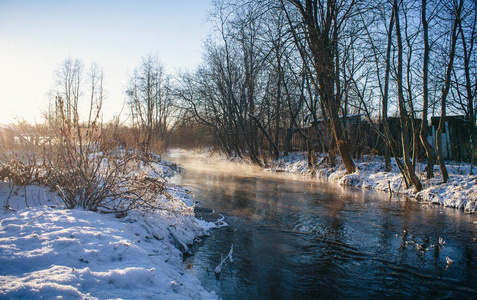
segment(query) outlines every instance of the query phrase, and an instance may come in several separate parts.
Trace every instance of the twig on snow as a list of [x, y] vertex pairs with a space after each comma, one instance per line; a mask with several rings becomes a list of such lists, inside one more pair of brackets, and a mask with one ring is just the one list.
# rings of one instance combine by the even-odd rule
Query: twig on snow
[[133, 242], [129, 244], [126, 248], [121, 254], [121, 255], [125, 253], [140, 237], [140, 235], [138, 235], [138, 236]]
[[40, 217], [44, 215], [47, 211], [45, 211], [39, 215], [38, 216], [34, 218], [30, 221], [24, 225], [21, 226], [22, 230], [23, 228], [23, 227], [27, 226], [36, 220]]

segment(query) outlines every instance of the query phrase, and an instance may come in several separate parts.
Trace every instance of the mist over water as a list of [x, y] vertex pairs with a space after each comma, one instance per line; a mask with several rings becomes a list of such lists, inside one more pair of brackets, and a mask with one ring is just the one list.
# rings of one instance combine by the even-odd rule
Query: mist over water
[[[224, 299], [281, 299], [417, 297], [428, 298], [477, 298], [477, 225], [472, 224], [476, 217], [457, 210], [395, 197], [389, 199], [387, 194], [339, 187], [333, 184], [290, 174], [268, 172], [253, 166], [173, 152], [168, 159], [180, 164], [185, 170], [174, 179], [195, 194], [198, 205], [224, 215], [229, 226], [212, 231], [210, 236], [194, 247], [194, 254], [185, 260], [191, 273], [198, 277], [207, 290], [214, 291]], [[214, 269], [234, 244], [233, 262], [223, 268], [219, 278], [215, 276]], [[453, 260], [452, 264], [447, 263], [447, 257]]]

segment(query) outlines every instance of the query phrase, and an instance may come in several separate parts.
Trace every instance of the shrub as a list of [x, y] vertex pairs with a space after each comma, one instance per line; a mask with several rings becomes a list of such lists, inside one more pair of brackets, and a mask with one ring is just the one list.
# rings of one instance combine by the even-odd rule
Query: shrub
[[19, 150], [13, 150], [0, 154], [0, 180], [3, 181], [7, 180], [13, 183], [14, 185], [23, 186], [35, 183], [38, 183], [44, 179], [41, 165], [38, 161], [38, 156], [33, 147], [23, 147]]

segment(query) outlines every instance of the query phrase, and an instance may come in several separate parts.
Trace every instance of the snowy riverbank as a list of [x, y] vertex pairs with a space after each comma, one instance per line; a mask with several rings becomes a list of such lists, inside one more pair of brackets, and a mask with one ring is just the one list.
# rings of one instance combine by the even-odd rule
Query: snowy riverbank
[[[195, 218], [192, 212], [193, 202], [182, 188], [168, 184], [168, 191], [173, 195], [173, 199], [157, 199], [165, 202], [162, 210], [147, 212], [131, 211], [126, 217], [116, 218], [114, 214], [104, 214], [76, 209], [63, 209], [58, 196], [39, 186], [11, 187], [8, 183], [0, 182], [0, 197], [2, 204], [0, 215], [0, 298], [30, 298], [105, 299], [109, 298], [142, 299], [146, 298], [161, 299], [216, 299], [216, 295], [204, 290], [198, 279], [185, 271], [182, 259], [182, 251], [187, 251], [188, 246], [201, 236], [205, 235], [214, 224], [201, 221]], [[157, 164], [153, 170], [168, 176], [172, 175], [167, 164]], [[11, 209], [4, 209], [7, 198]], [[150, 174], [152, 170], [144, 170]]]
[[[469, 175], [470, 169], [470, 164], [447, 162], [447, 166], [450, 178], [449, 182], [443, 184], [439, 168], [435, 165], [435, 178], [428, 180], [425, 173], [423, 164], [417, 164], [418, 175], [423, 185], [424, 189], [418, 193], [413, 193], [413, 188], [406, 189], [400, 172], [394, 160], [392, 160], [392, 171], [388, 172], [384, 171], [384, 158], [375, 156], [364, 156], [363, 160], [356, 161], [359, 170], [352, 174], [345, 175], [345, 170], [341, 167], [331, 169], [324, 164], [319, 164], [315, 172], [316, 176], [338, 184], [344, 186], [354, 186], [368, 189], [372, 189], [406, 195], [425, 202], [440, 204], [445, 206], [463, 209], [468, 212], [477, 212], [477, 175]], [[270, 163], [270, 170], [290, 172], [300, 174], [310, 174], [311, 172], [307, 165], [306, 153], [294, 153]], [[318, 157], [319, 162], [323, 157]]]

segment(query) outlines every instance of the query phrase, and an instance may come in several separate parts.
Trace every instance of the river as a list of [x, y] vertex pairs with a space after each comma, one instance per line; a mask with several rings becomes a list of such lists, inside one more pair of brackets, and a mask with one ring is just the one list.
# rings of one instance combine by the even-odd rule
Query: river
[[[292, 174], [271, 172], [247, 165], [174, 152], [168, 159], [180, 164], [184, 171], [174, 178], [175, 182], [184, 186], [193, 193], [202, 212], [212, 210], [225, 216], [228, 226], [211, 231], [210, 235], [193, 247], [193, 254], [184, 260], [188, 271], [198, 277], [204, 287], [224, 299], [292, 299], [407, 298], [416, 296], [420, 298], [477, 298], [477, 225], [473, 223], [476, 218], [459, 210], [434, 205], [424, 204], [402, 197], [389, 198], [387, 194], [350, 188], [344, 188], [318, 180]], [[229, 252], [233, 244], [233, 262], [228, 261], [217, 278], [214, 270]], [[202, 218], [210, 217], [207, 213], [201, 213]]]

